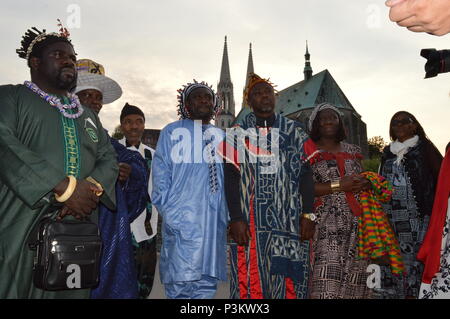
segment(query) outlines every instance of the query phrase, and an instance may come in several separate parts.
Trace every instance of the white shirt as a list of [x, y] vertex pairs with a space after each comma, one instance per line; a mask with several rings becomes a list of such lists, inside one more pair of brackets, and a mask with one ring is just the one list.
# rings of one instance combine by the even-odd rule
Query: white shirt
[[[149, 236], [146, 231], [145, 227], [146, 209], [144, 209], [140, 215], [131, 223], [131, 230], [137, 242], [141, 242], [153, 238], [157, 234], [158, 214], [156, 208], [152, 204], [152, 213], [150, 223], [152, 230], [152, 235]], [[153, 158], [155, 150], [146, 145], [141, 142], [138, 149], [134, 146], [127, 147], [129, 148], [127, 149], [139, 152], [144, 159], [145, 157], [145, 149], [150, 150]], [[150, 174], [148, 184], [148, 193], [151, 197], [152, 189], [152, 173], [150, 169]], [[122, 145], [126, 146], [126, 139], [125, 137], [118, 141]]]

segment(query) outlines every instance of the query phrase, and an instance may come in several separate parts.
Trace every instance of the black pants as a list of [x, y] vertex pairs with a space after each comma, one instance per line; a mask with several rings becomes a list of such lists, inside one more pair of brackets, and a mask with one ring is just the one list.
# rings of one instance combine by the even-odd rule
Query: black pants
[[137, 243], [133, 237], [133, 247], [134, 251], [137, 274], [138, 285], [139, 291], [139, 299], [146, 299], [150, 295], [153, 285], [156, 266], [157, 259], [156, 236], [148, 240]]

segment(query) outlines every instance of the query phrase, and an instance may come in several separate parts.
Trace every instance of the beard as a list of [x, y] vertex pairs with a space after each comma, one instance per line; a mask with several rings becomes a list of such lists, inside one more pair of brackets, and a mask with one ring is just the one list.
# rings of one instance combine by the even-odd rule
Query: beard
[[274, 109], [275, 108], [271, 105], [269, 106], [261, 106], [260, 108], [260, 112], [263, 113], [272, 113]]
[[191, 110], [189, 110], [191, 115], [191, 119], [198, 120], [209, 121], [213, 118], [214, 112], [212, 107], [205, 111], [201, 111], [195, 108]]
[[63, 73], [64, 68], [59, 70], [55, 75], [55, 73], [48, 76], [48, 81], [51, 85], [53, 87], [59, 90], [66, 90], [70, 92], [74, 90], [76, 86], [77, 82], [77, 72], [75, 71], [73, 75], [74, 76], [71, 76], [67, 74], [63, 74]]
[[77, 81], [77, 72], [75, 72], [73, 77], [69, 77], [64, 75], [62, 75], [62, 70], [61, 70], [58, 75], [56, 79], [55, 84], [58, 89], [62, 89], [64, 90], [71, 91], [76, 87]]
[[266, 114], [270, 114], [274, 112], [275, 106], [273, 102], [273, 104], [271, 103], [272, 104], [268, 104], [262, 105], [260, 104], [255, 107], [255, 105], [253, 108], [260, 113]]

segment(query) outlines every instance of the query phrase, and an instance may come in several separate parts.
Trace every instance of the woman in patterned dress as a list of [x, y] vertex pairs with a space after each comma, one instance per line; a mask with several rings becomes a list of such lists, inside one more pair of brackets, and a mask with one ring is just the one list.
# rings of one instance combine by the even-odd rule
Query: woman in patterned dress
[[310, 117], [309, 128], [311, 139], [305, 147], [313, 171], [316, 198], [315, 203], [316, 226], [312, 244], [312, 274], [310, 278], [309, 293], [311, 299], [347, 299], [370, 298], [371, 292], [367, 285], [367, 268], [370, 263], [366, 260], [357, 259], [358, 219], [357, 215], [361, 212], [356, 194], [371, 187], [370, 181], [358, 175], [362, 172], [361, 161], [362, 157], [359, 147], [355, 145], [344, 143], [345, 133], [341, 116], [337, 108], [329, 104], [324, 103], [317, 106]]
[[413, 115], [404, 111], [400, 111], [393, 116], [390, 122], [390, 137], [393, 142], [384, 149], [380, 167], [380, 175], [384, 176], [393, 186], [394, 191], [390, 202], [383, 206], [398, 239], [407, 274], [401, 277], [393, 276], [388, 267], [381, 267], [381, 289], [376, 290], [376, 297], [386, 299], [415, 299], [419, 296], [419, 292], [423, 270], [423, 264], [417, 260], [417, 254], [422, 243], [427, 229], [432, 209], [437, 179], [442, 160], [442, 156], [433, 144], [427, 137], [422, 127]]

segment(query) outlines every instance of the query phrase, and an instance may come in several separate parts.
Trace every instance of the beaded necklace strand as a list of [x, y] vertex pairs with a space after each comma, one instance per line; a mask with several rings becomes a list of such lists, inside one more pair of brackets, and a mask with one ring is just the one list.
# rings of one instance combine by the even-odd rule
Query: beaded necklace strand
[[[70, 100], [70, 104], [65, 105], [61, 103], [60, 99], [47, 93], [42, 90], [34, 83], [29, 81], [24, 81], [24, 85], [29, 89], [47, 102], [52, 106], [56, 107], [64, 117], [72, 119], [78, 118], [83, 114], [84, 110], [76, 94], [70, 93], [69, 92], [68, 96]], [[77, 109], [78, 111], [73, 114], [66, 111], [69, 109]]]

